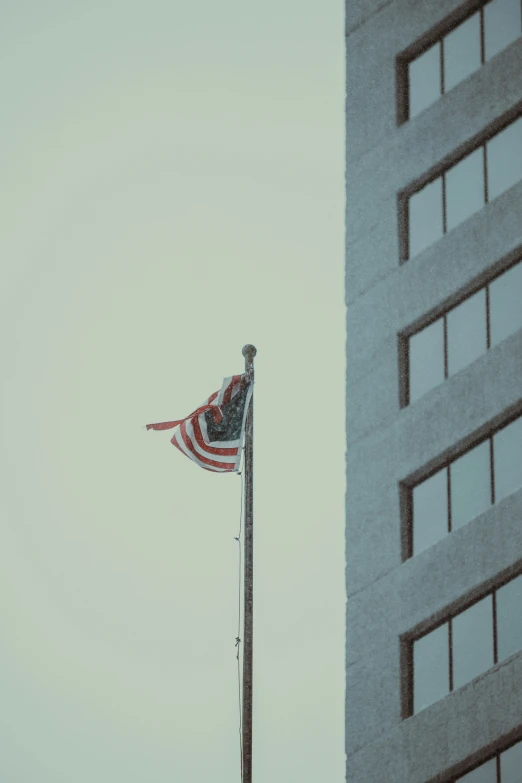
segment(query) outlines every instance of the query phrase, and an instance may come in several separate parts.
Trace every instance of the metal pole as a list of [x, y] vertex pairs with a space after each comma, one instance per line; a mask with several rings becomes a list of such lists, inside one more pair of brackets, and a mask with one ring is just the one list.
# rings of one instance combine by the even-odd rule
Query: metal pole
[[[243, 690], [242, 713], [243, 751], [242, 760], [242, 783], [252, 783], [252, 716], [253, 694], [253, 418], [254, 408], [252, 395], [246, 419], [244, 457], [245, 501], [244, 566], [244, 620], [243, 643]], [[245, 372], [250, 381], [254, 383], [254, 374], [253, 359], [257, 352], [254, 345], [245, 345], [242, 351], [245, 361]]]

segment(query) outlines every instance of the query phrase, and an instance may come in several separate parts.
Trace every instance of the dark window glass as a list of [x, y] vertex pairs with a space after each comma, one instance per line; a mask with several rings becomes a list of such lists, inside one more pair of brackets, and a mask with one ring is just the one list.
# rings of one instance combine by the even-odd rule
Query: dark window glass
[[409, 256], [414, 256], [441, 237], [443, 233], [442, 210], [442, 179], [439, 178], [425, 186], [422, 190], [412, 195], [409, 201]]
[[451, 168], [446, 172], [446, 194], [447, 228], [448, 232], [484, 206], [484, 165], [483, 148], [480, 147]]
[[495, 502], [498, 502], [508, 495], [514, 492], [522, 487], [522, 416], [495, 434], [493, 439], [494, 445]]
[[409, 80], [410, 118], [416, 115], [440, 97], [441, 79], [440, 69], [441, 65], [440, 54], [440, 41], [409, 64]]
[[476, 13], [458, 26], [444, 38], [444, 85], [445, 91], [449, 90], [479, 68], [481, 64], [480, 25], [480, 13]]
[[409, 392], [410, 403], [416, 400], [429, 390], [444, 381], [444, 337], [443, 320], [439, 319], [409, 339], [409, 381], [410, 385]]
[[520, 783], [522, 776], [522, 742], [520, 742], [500, 754], [501, 779], [501, 783]]
[[416, 713], [447, 695], [449, 691], [449, 659], [448, 636], [448, 624], [446, 623], [415, 642], [413, 647], [414, 659], [414, 712]]
[[489, 441], [485, 441], [450, 464], [452, 529], [460, 527], [487, 509], [491, 505], [490, 452], [490, 446]]
[[488, 199], [492, 200], [522, 179], [522, 119], [521, 117], [490, 140], [487, 144], [488, 190]]
[[521, 14], [521, 5], [520, 0], [493, 0], [484, 6], [485, 58], [488, 60], [504, 49], [522, 33]]
[[482, 289], [449, 312], [447, 318], [448, 343], [447, 347], [448, 355], [448, 375], [452, 375], [468, 365], [487, 350], [486, 305], [486, 291]]
[[490, 317], [491, 343], [492, 347], [522, 327], [522, 263], [519, 263], [499, 277], [490, 284]]
[[440, 471], [413, 489], [413, 555], [417, 554], [445, 536], [448, 531], [447, 468]]
[[488, 669], [493, 665], [493, 634], [492, 611], [492, 597], [488, 596], [455, 617], [452, 621], [453, 680], [454, 689], [458, 688], [471, 680]]
[[457, 779], [458, 783], [497, 783], [496, 770], [496, 759], [491, 759], [491, 760], [480, 766], [471, 772]]
[[[519, 576], [497, 590], [497, 626], [498, 660], [502, 660], [517, 652], [522, 650], [522, 577]], [[522, 775], [522, 765], [520, 771]]]

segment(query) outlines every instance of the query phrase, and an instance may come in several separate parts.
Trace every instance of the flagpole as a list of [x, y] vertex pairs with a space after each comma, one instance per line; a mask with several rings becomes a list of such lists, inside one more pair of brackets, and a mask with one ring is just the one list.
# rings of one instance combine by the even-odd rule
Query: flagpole
[[[243, 685], [242, 718], [243, 749], [242, 758], [242, 783], [252, 783], [252, 716], [253, 694], [253, 431], [254, 397], [252, 393], [247, 416], [245, 430], [244, 461], [245, 496], [244, 571], [244, 619], [243, 642]], [[254, 383], [254, 371], [253, 360], [258, 350], [252, 345], [245, 345], [242, 350], [245, 361], [245, 373], [250, 382]]]

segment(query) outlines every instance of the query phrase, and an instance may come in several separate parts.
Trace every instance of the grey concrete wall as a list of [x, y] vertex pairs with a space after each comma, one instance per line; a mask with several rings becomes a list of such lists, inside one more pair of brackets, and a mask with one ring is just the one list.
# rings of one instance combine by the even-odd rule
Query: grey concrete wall
[[[397, 194], [431, 169], [467, 147], [486, 128], [495, 126], [495, 122], [512, 112], [518, 105], [522, 110], [522, 39], [504, 51], [418, 116], [401, 126], [396, 126], [394, 106], [392, 115], [393, 128], [377, 147], [353, 160], [348, 159], [346, 179], [347, 183], [346, 208], [347, 222], [347, 299], [351, 303], [378, 281], [396, 271], [399, 259], [397, 220]], [[350, 102], [348, 98], [347, 117], [351, 115]], [[348, 150], [351, 144], [349, 132], [347, 138]], [[460, 226], [447, 235], [460, 231]], [[352, 59], [348, 55], [348, 71]]]
[[450, 15], [477, 4], [472, 1], [463, 3], [458, 0], [393, 0], [386, 2], [378, 0], [347, 0], [346, 6], [347, 28], [346, 44], [347, 48], [347, 156], [350, 161], [373, 148], [396, 130], [395, 79], [395, 56], [412, 45], [429, 30], [433, 30]]
[[509, 411], [522, 410], [522, 330], [410, 406], [399, 408], [398, 334], [432, 314], [440, 313], [489, 276], [505, 260], [522, 254], [522, 182], [515, 186], [410, 261], [399, 263], [397, 195], [425, 174], [470, 148], [483, 132], [522, 107], [522, 40], [515, 43], [417, 117], [398, 127], [396, 118], [395, 57], [422, 35], [474, 3], [455, 0], [347, 0], [347, 210], [346, 214], [347, 410], [346, 583], [347, 588], [346, 709], [347, 780], [351, 783], [444, 783], [483, 757], [500, 740], [522, 729], [522, 654], [514, 656], [434, 705], [405, 720], [401, 716], [401, 637], [428, 628], [436, 619], [446, 617], [511, 571], [522, 570], [522, 490], [412, 559], [401, 561], [400, 482], [437, 466], [491, 430]]
[[519, 491], [437, 544], [349, 598], [347, 606], [347, 712], [357, 706], [356, 719], [350, 720], [345, 749], [350, 757], [380, 736], [419, 718], [420, 713], [404, 722], [401, 717], [400, 682], [400, 638], [415, 631], [424, 630], [426, 623], [445, 618], [459, 611], [467, 601], [480, 597], [507, 573], [522, 571], [522, 491]]
[[401, 565], [401, 534], [399, 499], [399, 483], [419, 471], [435, 467], [467, 446], [471, 438], [486, 431], [500, 413], [519, 406], [522, 413], [522, 330], [482, 356], [475, 362], [431, 391], [414, 404], [404, 409], [388, 425], [377, 429], [347, 448], [347, 514], [346, 575], [348, 599]]
[[486, 756], [485, 749], [491, 748], [499, 737], [508, 737], [518, 731], [522, 723], [522, 699], [516, 697], [522, 690], [522, 655], [518, 654], [498, 664], [483, 675], [415, 716], [394, 727], [357, 752], [347, 755], [347, 780], [356, 783], [446, 783], [453, 776], [464, 772], [468, 764], [478, 763]]

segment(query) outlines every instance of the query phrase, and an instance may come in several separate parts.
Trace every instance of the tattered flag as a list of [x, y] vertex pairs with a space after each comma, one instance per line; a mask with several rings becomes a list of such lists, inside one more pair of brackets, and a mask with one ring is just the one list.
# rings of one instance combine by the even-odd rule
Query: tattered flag
[[213, 394], [199, 407], [185, 418], [179, 420], [147, 425], [147, 429], [162, 430], [177, 428], [170, 442], [186, 456], [204, 469], [215, 472], [238, 472], [243, 444], [246, 416], [254, 385], [243, 375], [235, 375], [225, 379], [221, 389]]

